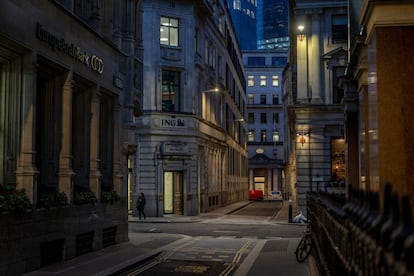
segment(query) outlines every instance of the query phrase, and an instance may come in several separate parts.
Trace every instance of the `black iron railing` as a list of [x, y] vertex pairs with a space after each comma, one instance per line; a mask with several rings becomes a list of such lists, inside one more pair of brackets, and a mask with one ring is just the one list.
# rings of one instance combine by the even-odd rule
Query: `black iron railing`
[[383, 207], [380, 208], [378, 193], [350, 188], [348, 194], [348, 199], [343, 195], [328, 194], [323, 192], [317, 193], [308, 193], [307, 200], [308, 218], [311, 222], [311, 230], [314, 243], [314, 251], [322, 275], [414, 275], [414, 228], [411, 218], [411, 208], [408, 196], [399, 196], [391, 191], [391, 187], [388, 183], [384, 189]]

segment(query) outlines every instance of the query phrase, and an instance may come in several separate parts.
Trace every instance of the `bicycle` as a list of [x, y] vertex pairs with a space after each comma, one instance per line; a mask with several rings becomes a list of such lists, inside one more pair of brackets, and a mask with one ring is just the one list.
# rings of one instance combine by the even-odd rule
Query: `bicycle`
[[304, 232], [304, 234], [299, 243], [295, 251], [296, 258], [297, 262], [302, 262], [306, 260], [306, 259], [309, 255], [312, 249], [312, 244], [310, 227], [309, 222], [308, 223]]

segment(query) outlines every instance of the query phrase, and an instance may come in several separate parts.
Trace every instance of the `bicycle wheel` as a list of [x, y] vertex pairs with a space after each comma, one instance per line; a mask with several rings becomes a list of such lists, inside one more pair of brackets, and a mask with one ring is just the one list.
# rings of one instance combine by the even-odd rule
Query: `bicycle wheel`
[[309, 236], [304, 236], [299, 243], [297, 248], [295, 252], [296, 258], [296, 259], [298, 262], [302, 262], [309, 256], [311, 249], [311, 241]]

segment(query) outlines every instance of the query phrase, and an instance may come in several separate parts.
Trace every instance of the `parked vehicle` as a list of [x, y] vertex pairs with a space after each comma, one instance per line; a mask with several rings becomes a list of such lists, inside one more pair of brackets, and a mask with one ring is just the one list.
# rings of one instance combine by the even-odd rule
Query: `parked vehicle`
[[281, 192], [279, 191], [271, 191], [269, 195], [269, 199], [276, 200], [278, 200], [283, 201], [283, 197]]

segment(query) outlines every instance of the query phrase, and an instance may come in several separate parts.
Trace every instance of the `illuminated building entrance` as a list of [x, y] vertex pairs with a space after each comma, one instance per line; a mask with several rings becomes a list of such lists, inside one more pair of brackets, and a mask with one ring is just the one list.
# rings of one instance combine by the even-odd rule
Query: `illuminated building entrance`
[[165, 171], [164, 174], [164, 214], [172, 214], [183, 215], [183, 196], [184, 198], [183, 191], [183, 171]]

